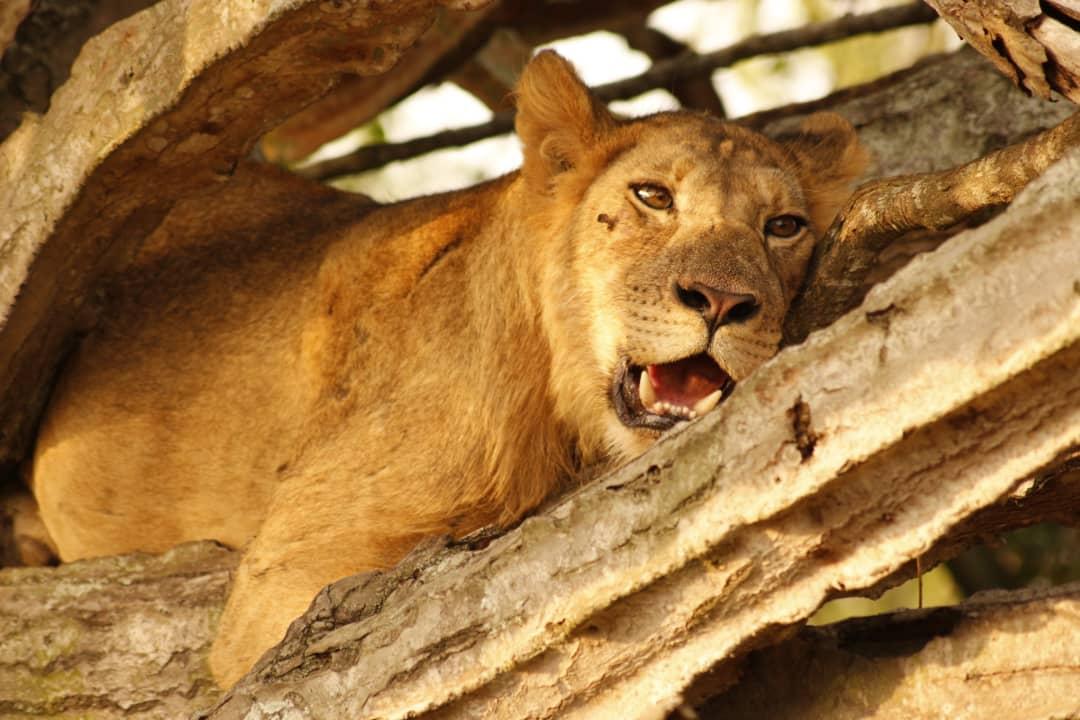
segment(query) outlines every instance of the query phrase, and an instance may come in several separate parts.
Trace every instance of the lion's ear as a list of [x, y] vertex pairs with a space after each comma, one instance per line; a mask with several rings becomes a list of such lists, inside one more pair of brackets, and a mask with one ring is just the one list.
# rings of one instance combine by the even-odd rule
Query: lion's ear
[[819, 112], [809, 116], [802, 121], [798, 132], [777, 138], [795, 157], [799, 166], [800, 180], [809, 201], [812, 228], [819, 237], [829, 226], [843, 203], [851, 193], [853, 183], [865, 170], [869, 161], [869, 153], [861, 144], [852, 125], [840, 115], [830, 112]]
[[603, 102], [594, 96], [578, 77], [570, 63], [553, 51], [547, 50], [537, 54], [525, 67], [515, 92], [517, 112], [516, 130], [523, 144], [523, 173], [528, 182], [538, 189], [548, 188], [554, 176], [578, 166], [602, 134], [617, 124]]

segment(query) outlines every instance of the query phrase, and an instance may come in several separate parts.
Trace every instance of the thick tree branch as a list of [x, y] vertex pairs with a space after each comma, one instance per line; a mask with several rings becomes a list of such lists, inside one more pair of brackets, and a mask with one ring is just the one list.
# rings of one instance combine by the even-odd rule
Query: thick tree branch
[[341, 136], [371, 120], [387, 107], [406, 97], [436, 77], [443, 77], [477, 51], [490, 37], [494, 29], [492, 17], [500, 7], [496, 2], [478, 10], [470, 11], [441, 11], [433, 24], [390, 73], [351, 76], [344, 79], [337, 87], [272, 130], [261, 139], [258, 147], [267, 160], [278, 163], [294, 162], [312, 153], [322, 144]]
[[219, 693], [208, 672], [205, 659], [238, 556], [212, 543], [198, 543], [178, 547], [161, 556], [135, 555], [82, 561], [57, 568], [6, 569], [0, 572], [0, 717], [180, 718], [212, 704]]
[[[38, 0], [32, 3], [26, 0], [0, 2], [0, 142], [13, 132], [26, 112], [44, 113], [48, 108], [51, 95], [68, 77], [71, 65], [82, 46], [88, 39], [113, 23], [149, 6], [155, 0]], [[18, 20], [18, 29], [5, 27], [14, 20]], [[8, 31], [13, 42], [8, 43]]]
[[1054, 128], [1018, 144], [1003, 149], [954, 169], [915, 177], [906, 176], [887, 178], [861, 187], [847, 202], [834, 223], [815, 250], [807, 281], [807, 289], [793, 304], [786, 323], [786, 342], [801, 342], [812, 330], [823, 327], [858, 304], [865, 290], [865, 277], [871, 271], [879, 254], [894, 240], [913, 230], [945, 230], [981, 211], [1004, 206], [1029, 182], [1071, 149], [1080, 146], [1080, 116], [1079, 112]]
[[[825, 44], [857, 35], [884, 31], [933, 21], [937, 16], [921, 2], [888, 8], [863, 15], [842, 17], [792, 30], [747, 38], [729, 47], [706, 54], [686, 54], [679, 57], [657, 62], [643, 74], [593, 88], [600, 97], [608, 101], [633, 97], [655, 88], [668, 88], [751, 57], [788, 51]], [[303, 177], [324, 180], [379, 167], [388, 163], [413, 157], [442, 148], [458, 146], [510, 131], [513, 124], [512, 113], [500, 113], [488, 122], [399, 143], [391, 143], [366, 146], [346, 155], [306, 166], [298, 170]]]
[[[259, 145], [265, 156], [275, 162], [286, 163], [301, 160], [322, 145], [375, 118], [380, 112], [428, 84], [444, 80], [467, 65], [500, 28], [520, 33], [530, 46], [555, 38], [592, 31], [612, 23], [643, 22], [648, 13], [667, 0], [636, 0], [612, 3], [581, 0], [566, 2], [533, 2], [529, 0], [499, 0], [475, 12], [443, 12], [396, 72], [376, 77], [358, 77], [347, 79], [340, 86], [269, 133]], [[505, 100], [505, 92], [497, 99]]]
[[[880, 720], [908, 720], [912, 718], [1022, 718], [1044, 720], [1080, 716], [1080, 660], [1074, 639], [1080, 636], [1080, 584], [1049, 589], [982, 593], [959, 606], [851, 620], [824, 628], [802, 628], [795, 636], [769, 648], [753, 652], [741, 666], [740, 683], [697, 709], [701, 720], [754, 720], [765, 717], [775, 720], [853, 720], [870, 717]], [[777, 672], [777, 668], [803, 668], [807, 671]]]

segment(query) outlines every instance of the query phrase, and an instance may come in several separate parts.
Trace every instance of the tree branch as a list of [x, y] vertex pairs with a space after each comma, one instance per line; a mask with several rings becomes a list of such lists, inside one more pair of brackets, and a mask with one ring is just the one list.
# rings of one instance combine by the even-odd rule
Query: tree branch
[[[640, 75], [596, 87], [594, 91], [605, 101], [629, 98], [658, 87], [668, 88], [690, 79], [755, 56], [784, 52], [833, 42], [857, 35], [884, 31], [933, 21], [938, 16], [921, 1], [907, 5], [892, 7], [863, 15], [847, 16], [786, 31], [747, 38], [727, 48], [705, 54], [686, 54], [680, 57], [657, 62]], [[349, 154], [299, 168], [296, 172], [305, 177], [324, 180], [372, 169], [394, 161], [415, 157], [434, 150], [462, 145], [511, 131], [513, 126], [513, 113], [500, 113], [488, 122], [403, 142], [364, 146]]]
[[[149, 6], [154, 0], [38, 0], [32, 4], [25, 0], [0, 3], [0, 55], [0, 142], [13, 132], [26, 112], [44, 113], [48, 108], [52, 93], [68, 78], [71, 65], [84, 43], [91, 37], [115, 22]], [[18, 20], [18, 31], [10, 27], [12, 43], [7, 43], [5, 24]]]
[[0, 717], [179, 718], [211, 705], [219, 693], [209, 674], [205, 659], [238, 556], [213, 543], [191, 543], [158, 556], [139, 554], [82, 561], [55, 568], [0, 569]]
[[611, 23], [642, 22], [650, 11], [663, 4], [667, 0], [624, 0], [620, 2], [601, 2], [594, 0], [573, 0], [569, 2], [535, 2], [519, 0], [500, 0], [480, 9], [472, 8], [465, 12], [444, 12], [418, 43], [419, 47], [404, 58], [403, 62], [392, 74], [347, 78], [341, 85], [270, 132], [260, 143], [261, 150], [269, 160], [280, 163], [295, 162], [315, 151], [320, 146], [373, 119], [383, 110], [429, 84], [443, 80], [466, 65], [500, 28], [520, 33], [531, 46], [554, 38], [594, 31]]
[[[1080, 637], [1080, 583], [1051, 589], [981, 593], [959, 606], [850, 620], [823, 628], [803, 628], [793, 637], [772, 647], [754, 652], [740, 667], [740, 683], [697, 709], [701, 720], [747, 720], [767, 717], [776, 720], [852, 720], [869, 717], [882, 720], [941, 717], [1062, 718], [1080, 715], [1080, 702], [1074, 689], [1080, 686], [1080, 667], [1075, 644], [1066, 639]], [[943, 708], [966, 708], [971, 714], [943, 712]], [[806, 668], [806, 672], [776, 672], [777, 668]]]
[[849, 199], [816, 249], [811, 262], [806, 291], [795, 300], [787, 318], [785, 336], [787, 343], [800, 342], [813, 330], [825, 326], [860, 303], [865, 290], [865, 277], [871, 271], [879, 254], [894, 240], [913, 230], [945, 230], [981, 211], [1004, 206], [1028, 183], [1071, 149], [1080, 146], [1080, 116], [1079, 112], [1054, 128], [1018, 144], [1003, 149], [954, 169], [926, 175], [894, 177], [864, 185]]

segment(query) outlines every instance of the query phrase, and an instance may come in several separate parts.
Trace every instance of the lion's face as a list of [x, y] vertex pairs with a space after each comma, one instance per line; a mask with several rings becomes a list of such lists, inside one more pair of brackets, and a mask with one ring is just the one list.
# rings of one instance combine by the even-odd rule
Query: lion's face
[[[536, 108], [570, 83], [552, 64], [543, 100], [537, 100], [527, 72], [519, 98], [519, 131], [526, 143], [526, 177], [551, 197], [542, 213], [560, 235], [560, 251], [548, 265], [546, 306], [550, 333], [555, 339], [556, 373], [574, 374], [576, 383], [559, 376], [555, 384], [561, 405], [575, 426], [602, 436], [596, 440], [617, 455], [638, 454], [664, 430], [708, 412], [722, 402], [744, 378], [778, 351], [784, 313], [803, 279], [817, 234], [831, 219], [851, 177], [862, 169], [863, 154], [848, 123], [832, 113], [811, 116], [800, 135], [780, 141], [696, 113], [667, 113], [628, 122], [615, 121], [592, 98], [562, 98], [564, 107], [579, 108], [576, 118], [555, 119], [550, 104]], [[530, 110], [549, 125], [540, 131], [530, 121]]]
[[786, 305], [801, 281], [814, 243], [807, 200], [789, 161], [778, 146], [731, 125], [692, 115], [654, 117], [641, 129], [638, 139], [590, 184], [573, 220], [576, 274], [588, 306], [593, 362], [605, 375], [614, 422], [609, 433], [619, 438], [618, 445], [630, 450], [654, 434], [713, 409], [743, 379], [777, 351]]

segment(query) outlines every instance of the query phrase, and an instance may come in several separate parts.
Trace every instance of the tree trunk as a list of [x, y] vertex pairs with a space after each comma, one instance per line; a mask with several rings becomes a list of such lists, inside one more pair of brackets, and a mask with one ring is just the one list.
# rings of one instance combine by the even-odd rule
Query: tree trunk
[[[467, 717], [625, 717], [628, 710], [659, 717], [682, 702], [721, 691], [747, 652], [789, 636], [824, 600], [841, 593], [876, 592], [912, 575], [916, 558], [937, 561], [985, 534], [1050, 518], [1076, 521], [1080, 507], [1077, 475], [1066, 473], [1080, 447], [1080, 260], [1080, 157], [1075, 150], [1024, 190], [1005, 212], [924, 256], [869, 293], [861, 308], [782, 354], [745, 383], [720, 410], [667, 437], [642, 458], [566, 497], [502, 536], [421, 549], [392, 572], [345, 579], [322, 592], [277, 648], [211, 713], [213, 717], [402, 717], [410, 713]], [[320, 222], [307, 203], [335, 212], [332, 192], [241, 160], [261, 135], [350, 73], [385, 72], [436, 18], [436, 5], [421, 0], [373, 5], [295, 0], [263, 3], [164, 0], [89, 42], [46, 116], [29, 119], [0, 149], [4, 180], [0, 204], [0, 300], [7, 317], [0, 335], [0, 455], [11, 466], [23, 459], [64, 349], [94, 318], [107, 281], [162, 237], [212, 216], [215, 235], [283, 222]], [[203, 657], [235, 557], [212, 547], [191, 545], [158, 558], [114, 558], [53, 569], [0, 571], [0, 714], [93, 713], [100, 717], [174, 717], [211, 702]], [[876, 157], [875, 176], [942, 171], [1053, 126], [1074, 108], [1022, 97], [972, 53], [960, 53], [833, 99], [750, 119], [780, 133], [811, 108], [834, 107], [852, 119]], [[1039, 678], [1055, 674], [1030, 643], [979, 656]], [[885, 242], [894, 258], [860, 281], [860, 293], [941, 237]], [[1068, 613], [1065, 596], [1018, 598], [1031, 613]]]

